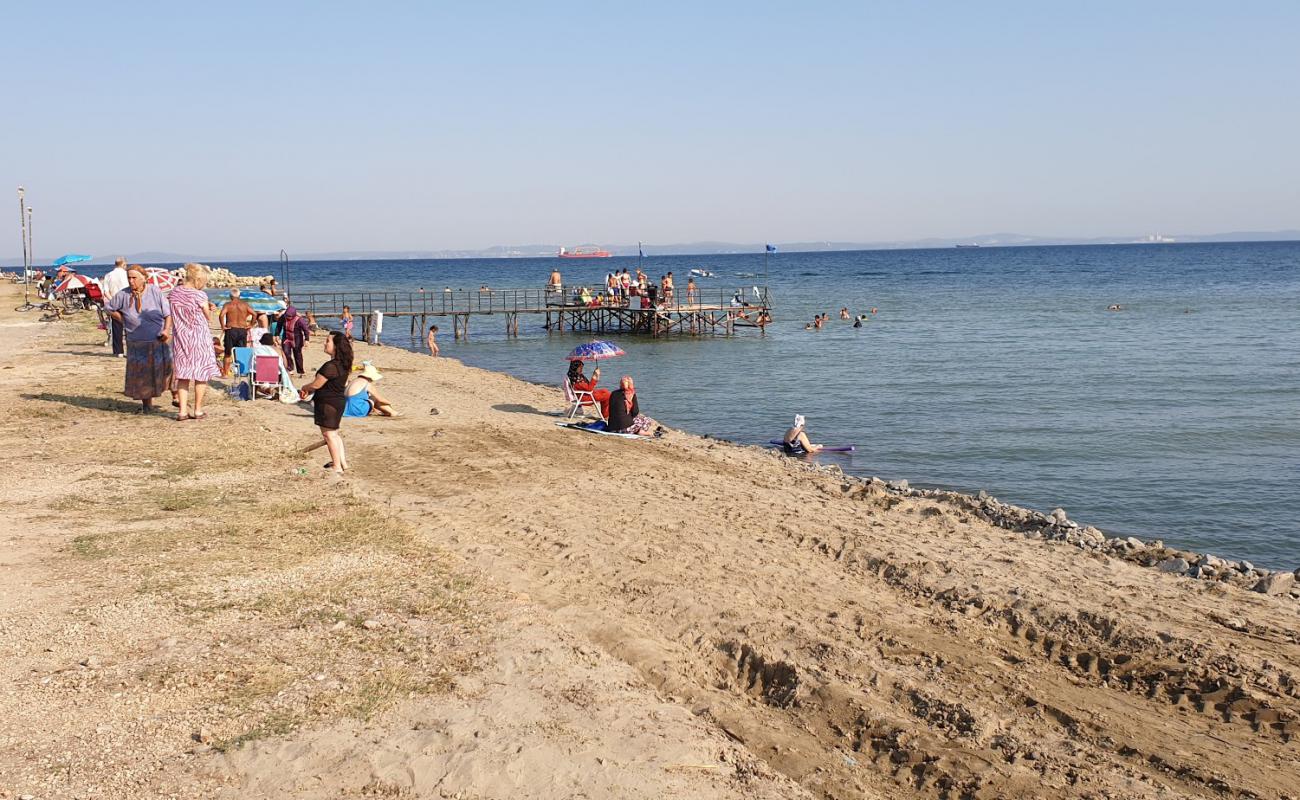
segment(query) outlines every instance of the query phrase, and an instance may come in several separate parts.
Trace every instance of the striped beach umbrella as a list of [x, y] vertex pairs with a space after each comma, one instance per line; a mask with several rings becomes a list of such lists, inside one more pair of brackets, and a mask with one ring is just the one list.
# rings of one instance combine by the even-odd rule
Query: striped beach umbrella
[[569, 361], [577, 361], [598, 360], [626, 355], [623, 350], [611, 342], [604, 340], [596, 340], [577, 346], [565, 359]]
[[60, 293], [68, 291], [72, 289], [84, 288], [94, 282], [93, 279], [75, 272], [71, 272], [64, 277], [54, 288], [55, 291]]
[[161, 291], [168, 292], [176, 287], [179, 282], [174, 273], [163, 268], [157, 267], [147, 267], [144, 269], [146, 276], [146, 281], [159, 287]]

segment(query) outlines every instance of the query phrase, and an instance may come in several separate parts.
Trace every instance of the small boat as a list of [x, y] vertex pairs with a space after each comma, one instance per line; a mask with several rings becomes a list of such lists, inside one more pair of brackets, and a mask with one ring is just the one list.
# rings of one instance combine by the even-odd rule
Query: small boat
[[975, 248], [979, 248], [981, 245], [972, 243], [973, 244], [956, 244], [955, 247], [960, 249]]
[[688, 271], [690, 276], [699, 277], [714, 277], [714, 273], [710, 271], [702, 269], [692, 269]]
[[571, 250], [561, 247], [556, 255], [561, 258], [604, 258], [613, 257], [611, 252], [595, 247], [577, 247]]
[[742, 272], [740, 273], [736, 273], [736, 277], [747, 278], [752, 278], [757, 277], [756, 273]]

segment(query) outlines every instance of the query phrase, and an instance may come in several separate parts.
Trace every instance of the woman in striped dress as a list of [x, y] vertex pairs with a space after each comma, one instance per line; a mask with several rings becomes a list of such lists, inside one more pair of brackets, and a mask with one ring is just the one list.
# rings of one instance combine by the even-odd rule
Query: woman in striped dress
[[[184, 283], [172, 290], [168, 300], [171, 307], [174, 335], [172, 349], [174, 374], [179, 404], [178, 421], [204, 418], [203, 403], [208, 381], [220, 374], [213, 350], [209, 316], [209, 299], [202, 289], [206, 286], [208, 276], [205, 268], [197, 264], [186, 264]], [[194, 408], [190, 414], [188, 403], [192, 391]]]

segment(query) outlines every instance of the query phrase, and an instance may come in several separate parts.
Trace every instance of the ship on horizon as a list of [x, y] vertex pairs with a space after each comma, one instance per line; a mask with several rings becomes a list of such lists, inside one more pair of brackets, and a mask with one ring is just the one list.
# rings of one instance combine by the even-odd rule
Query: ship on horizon
[[592, 246], [583, 246], [581, 247], [576, 247], [571, 250], [561, 246], [556, 256], [562, 258], [608, 258], [613, 256], [611, 252]]

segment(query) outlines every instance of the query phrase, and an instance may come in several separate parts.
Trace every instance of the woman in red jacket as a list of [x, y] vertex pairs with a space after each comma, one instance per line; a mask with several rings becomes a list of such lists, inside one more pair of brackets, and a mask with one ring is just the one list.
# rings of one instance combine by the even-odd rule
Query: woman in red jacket
[[602, 417], [608, 420], [610, 391], [603, 389], [597, 388], [601, 369], [597, 366], [589, 380], [583, 375], [583, 361], [575, 360], [570, 363], [567, 377], [573, 392], [591, 392], [596, 401], [600, 404]]

